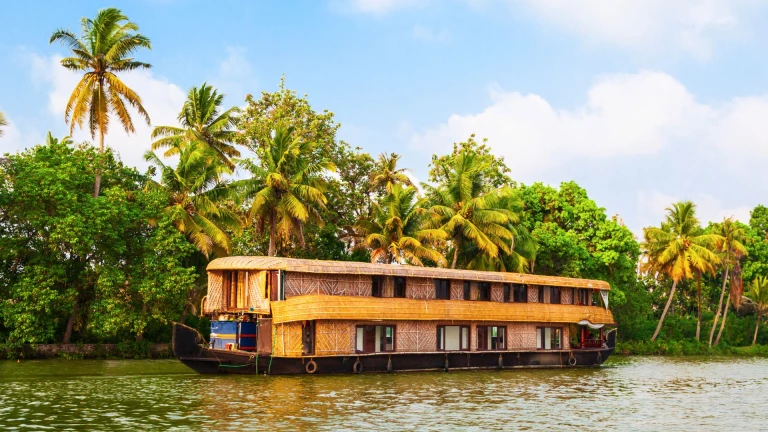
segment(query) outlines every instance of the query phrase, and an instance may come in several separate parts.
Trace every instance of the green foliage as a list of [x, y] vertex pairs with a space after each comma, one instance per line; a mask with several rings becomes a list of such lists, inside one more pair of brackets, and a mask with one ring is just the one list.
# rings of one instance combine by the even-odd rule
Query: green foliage
[[[146, 178], [134, 170], [123, 166], [110, 151], [100, 154], [91, 147], [54, 143], [35, 147], [22, 153], [10, 155], [0, 169], [0, 297], [0, 338], [12, 346], [28, 343], [46, 343], [58, 340], [64, 332], [74, 331], [78, 338], [108, 341], [140, 336], [150, 324], [178, 319], [183, 303], [179, 301], [194, 282], [193, 270], [183, 266], [183, 260], [193, 249], [163, 216], [162, 205], [168, 198], [160, 192], [143, 190]], [[99, 198], [93, 198], [91, 182], [96, 169], [101, 169], [105, 193]], [[149, 225], [149, 220], [157, 220], [157, 226]]]

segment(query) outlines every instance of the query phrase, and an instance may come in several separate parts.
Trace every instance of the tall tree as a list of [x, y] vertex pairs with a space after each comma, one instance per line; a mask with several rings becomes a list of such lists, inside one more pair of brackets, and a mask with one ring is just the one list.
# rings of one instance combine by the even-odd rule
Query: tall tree
[[222, 112], [223, 100], [224, 96], [207, 83], [203, 83], [200, 87], [194, 87], [189, 91], [178, 119], [182, 127], [168, 126], [158, 126], [153, 129], [152, 138], [160, 138], [152, 143], [152, 150], [167, 149], [163, 156], [169, 157], [177, 154], [184, 146], [202, 144], [217, 152], [218, 156], [230, 169], [234, 169], [234, 165], [230, 158], [239, 157], [240, 153], [235, 147], [234, 142], [239, 133], [234, 129], [237, 119], [238, 107], [232, 107]]
[[[689, 201], [682, 201], [674, 204], [667, 208], [666, 220], [662, 223], [660, 228], [648, 227], [644, 229], [644, 242], [642, 246], [646, 261], [644, 265], [644, 270], [654, 274], [662, 274], [672, 279], [673, 283], [668, 299], [651, 340], [655, 341], [661, 329], [662, 325], [673, 299], [678, 284], [681, 280], [694, 278], [697, 273], [714, 273], [714, 265], [719, 264], [721, 260], [713, 251], [721, 237], [714, 234], [701, 234], [698, 219], [695, 214], [695, 205]], [[699, 294], [699, 315], [701, 307]]]
[[744, 295], [747, 297], [753, 302], [757, 316], [757, 320], [754, 334], [752, 344], [754, 346], [757, 340], [758, 332], [762, 317], [768, 310], [768, 277], [759, 277], [754, 279], [750, 286], [749, 291]]
[[397, 164], [402, 155], [394, 153], [381, 153], [375, 163], [374, 168], [370, 176], [370, 185], [372, 191], [379, 191], [383, 190], [387, 193], [391, 193], [392, 189], [395, 185], [409, 186], [413, 186], [411, 179], [405, 174], [408, 170], [404, 168], [397, 168]]
[[[104, 136], [108, 131], [111, 115], [115, 115], [127, 134], [135, 132], [134, 125], [126, 104], [134, 108], [150, 124], [149, 116], [142, 104], [141, 98], [120, 79], [117, 74], [137, 69], [149, 69], [151, 65], [134, 59], [131, 55], [141, 48], [151, 49], [151, 44], [148, 38], [138, 33], [139, 27], [128, 19], [118, 8], [106, 8], [98, 11], [96, 18], [90, 19], [85, 17], [81, 19], [81, 33], [79, 37], [69, 30], [61, 29], [55, 31], [50, 38], [50, 43], [59, 41], [72, 51], [73, 56], [63, 58], [60, 63], [67, 69], [77, 72], [85, 72], [70, 96], [65, 109], [65, 120], [70, 126], [70, 136], [76, 125], [81, 128], [85, 122], [92, 137], [99, 136], [99, 152], [104, 153]], [[101, 171], [97, 170], [93, 194], [95, 198], [99, 196], [101, 182]]]
[[296, 237], [304, 245], [304, 224], [311, 219], [318, 224], [323, 224], [320, 212], [328, 201], [324, 193], [326, 179], [322, 176], [327, 172], [336, 170], [335, 164], [325, 159], [317, 160], [311, 156], [318, 144], [304, 141], [294, 135], [294, 128], [278, 126], [273, 135], [267, 138], [257, 162], [251, 159], [240, 160], [241, 167], [250, 172], [252, 178], [234, 182], [248, 202], [248, 224], [256, 226], [259, 232], [267, 228], [269, 232], [269, 241], [268, 256], [274, 256], [276, 252], [276, 241], [280, 238], [283, 242]]
[[747, 250], [743, 243], [746, 237], [745, 232], [732, 218], [725, 218], [722, 223], [715, 226], [713, 232], [723, 237], [718, 245], [718, 249], [722, 256], [723, 280], [717, 310], [711, 330], [709, 338], [709, 345], [712, 346], [715, 331], [722, 311], [724, 297], [726, 290], [726, 286], [730, 271], [734, 264], [734, 261], [737, 261], [747, 254]]
[[451, 241], [453, 249], [451, 268], [456, 268], [462, 248], [473, 247], [493, 260], [502, 253], [510, 254], [514, 235], [508, 227], [509, 223], [517, 221], [518, 216], [512, 209], [502, 207], [515, 193], [509, 186], [489, 190], [485, 181], [487, 172], [490, 168], [489, 162], [478, 153], [462, 150], [453, 158], [451, 163], [443, 165], [438, 175], [439, 183], [436, 187], [428, 187], [428, 193], [431, 204], [430, 209], [430, 227], [443, 229]]
[[434, 241], [443, 239], [447, 236], [442, 229], [429, 229], [424, 226], [426, 212], [424, 208], [425, 200], [417, 198], [417, 190], [413, 186], [404, 187], [395, 183], [390, 189], [390, 193], [383, 196], [380, 201], [373, 204], [373, 211], [371, 216], [361, 218], [355, 226], [362, 244], [366, 245], [371, 251], [371, 262], [407, 264], [423, 266], [425, 260], [442, 266], [446, 263], [442, 254], [430, 247]]
[[223, 176], [232, 173], [230, 169], [220, 161], [218, 153], [201, 143], [184, 146], [178, 150], [179, 160], [176, 167], [166, 166], [151, 150], [145, 154], [145, 159], [160, 171], [160, 181], [149, 180], [148, 188], [162, 190], [169, 198], [163, 212], [176, 228], [181, 232], [207, 257], [213, 255], [226, 256], [231, 248], [229, 232], [237, 232], [240, 228], [240, 219], [230, 199], [233, 190]]
[[0, 114], [0, 137], [2, 137], [4, 132], [2, 128], [8, 125], [7, 121], [4, 114], [1, 111]]

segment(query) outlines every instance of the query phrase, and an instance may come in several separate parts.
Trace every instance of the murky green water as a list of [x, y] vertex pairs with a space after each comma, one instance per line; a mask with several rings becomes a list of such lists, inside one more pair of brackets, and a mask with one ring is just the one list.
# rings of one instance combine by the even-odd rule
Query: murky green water
[[454, 429], [577, 430], [755, 430], [768, 428], [768, 359], [713, 359], [619, 358], [598, 369], [537, 370], [296, 377], [198, 376], [176, 361], [54, 361], [0, 362], [0, 430], [34, 429], [231, 430], [275, 429], [308, 430], [450, 430]]

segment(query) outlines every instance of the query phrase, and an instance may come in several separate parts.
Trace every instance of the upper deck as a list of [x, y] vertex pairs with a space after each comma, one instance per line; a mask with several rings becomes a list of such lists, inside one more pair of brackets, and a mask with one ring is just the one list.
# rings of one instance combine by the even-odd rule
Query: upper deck
[[275, 323], [317, 319], [402, 320], [467, 320], [482, 321], [575, 323], [585, 319], [593, 323], [612, 324], [613, 316], [607, 309], [607, 295], [610, 285], [604, 281], [511, 273], [428, 268], [409, 266], [311, 260], [271, 257], [228, 257], [214, 260], [209, 265], [209, 292], [204, 311], [208, 313], [250, 313], [272, 315]]

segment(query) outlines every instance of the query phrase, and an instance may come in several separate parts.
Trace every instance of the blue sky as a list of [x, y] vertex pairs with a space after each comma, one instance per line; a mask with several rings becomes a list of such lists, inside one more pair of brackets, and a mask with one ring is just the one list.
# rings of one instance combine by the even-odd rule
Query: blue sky
[[[505, 157], [515, 179], [525, 183], [577, 180], [609, 214], [618, 214], [634, 231], [659, 222], [667, 205], [680, 198], [696, 201], [703, 221], [733, 216], [746, 221], [753, 206], [768, 203], [768, 57], [765, 52], [767, 3], [750, 0], [623, 0], [327, 0], [283, 2], [229, 1], [216, 2], [169, 0], [140, 0], [127, 2], [16, 2], [6, 5], [0, 20], [0, 108], [12, 123], [0, 141], [0, 152], [13, 151], [39, 143], [48, 130], [64, 136], [63, 106], [77, 79], [57, 65], [65, 49], [47, 41], [58, 26], [78, 31], [79, 19], [107, 6], [120, 7], [152, 40], [153, 50], [139, 53], [154, 69], [124, 78], [143, 98], [154, 125], [173, 124], [187, 89], [206, 80], [226, 92], [228, 104], [241, 105], [245, 94], [273, 91], [284, 73], [288, 87], [307, 94], [315, 109], [331, 109], [342, 124], [339, 136], [373, 154], [395, 150], [418, 179], [425, 179], [431, 154], [444, 153], [471, 133], [488, 138], [494, 152]], [[141, 127], [130, 137], [113, 128], [106, 141], [130, 164], [144, 166], [141, 155], [149, 147], [149, 127]]]

